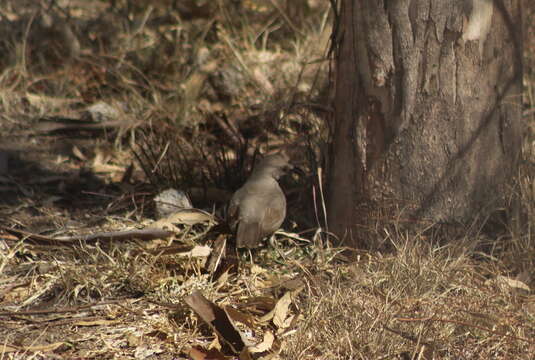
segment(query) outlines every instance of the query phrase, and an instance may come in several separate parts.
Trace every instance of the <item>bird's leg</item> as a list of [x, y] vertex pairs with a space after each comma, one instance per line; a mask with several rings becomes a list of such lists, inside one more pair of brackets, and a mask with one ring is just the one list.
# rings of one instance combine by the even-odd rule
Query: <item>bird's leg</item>
[[274, 232], [270, 237], [269, 236], [268, 242], [271, 247], [275, 248], [276, 246], [275, 239], [276, 241], [275, 234]]
[[252, 252], [250, 248], [247, 248], [247, 253], [248, 253], [251, 266], [254, 265], [253, 257]]

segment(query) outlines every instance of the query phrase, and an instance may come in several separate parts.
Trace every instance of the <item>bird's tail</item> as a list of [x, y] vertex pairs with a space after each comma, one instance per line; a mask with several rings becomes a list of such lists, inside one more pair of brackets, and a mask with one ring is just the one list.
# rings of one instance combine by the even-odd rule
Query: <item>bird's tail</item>
[[249, 222], [250, 223], [239, 221], [236, 237], [236, 244], [237, 248], [255, 248], [259, 247], [262, 239], [259, 223], [253, 222], [255, 223]]

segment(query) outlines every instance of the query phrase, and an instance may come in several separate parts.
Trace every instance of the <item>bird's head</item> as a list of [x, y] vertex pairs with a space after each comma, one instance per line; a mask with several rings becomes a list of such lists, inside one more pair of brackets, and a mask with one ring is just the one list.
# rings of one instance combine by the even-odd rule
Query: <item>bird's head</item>
[[289, 161], [290, 160], [287, 154], [283, 152], [272, 154], [267, 155], [255, 166], [253, 171], [253, 175], [259, 175], [263, 176], [267, 175], [272, 177], [277, 180], [284, 174], [288, 171], [292, 170], [293, 168]]

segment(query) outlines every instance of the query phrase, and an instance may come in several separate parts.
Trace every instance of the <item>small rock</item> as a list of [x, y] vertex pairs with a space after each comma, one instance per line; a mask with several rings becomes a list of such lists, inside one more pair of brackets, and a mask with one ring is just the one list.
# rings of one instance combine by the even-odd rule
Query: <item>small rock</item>
[[120, 115], [120, 111], [116, 108], [106, 103], [101, 101], [89, 106], [86, 110], [82, 115], [82, 119], [86, 120], [90, 120], [97, 123], [117, 119]]
[[154, 199], [156, 206], [156, 214], [158, 219], [164, 218], [171, 214], [183, 209], [188, 209], [193, 208], [192, 204], [185, 192], [178, 190], [170, 188], [159, 193]]

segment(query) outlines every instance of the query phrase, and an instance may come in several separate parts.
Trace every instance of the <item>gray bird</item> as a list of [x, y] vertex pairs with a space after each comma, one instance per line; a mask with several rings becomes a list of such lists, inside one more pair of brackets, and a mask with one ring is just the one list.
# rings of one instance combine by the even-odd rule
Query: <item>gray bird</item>
[[255, 248], [259, 246], [262, 239], [274, 233], [284, 221], [286, 214], [286, 198], [277, 181], [285, 171], [294, 168], [289, 163], [289, 158], [284, 152], [265, 156], [253, 170], [251, 175], [243, 186], [234, 193], [228, 206], [228, 221], [231, 228], [236, 234], [236, 248]]

